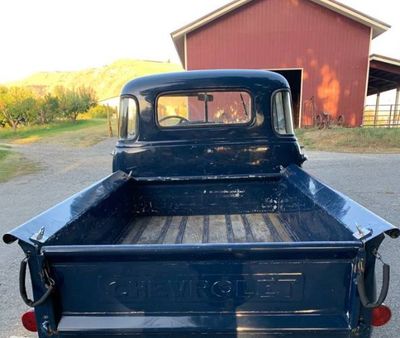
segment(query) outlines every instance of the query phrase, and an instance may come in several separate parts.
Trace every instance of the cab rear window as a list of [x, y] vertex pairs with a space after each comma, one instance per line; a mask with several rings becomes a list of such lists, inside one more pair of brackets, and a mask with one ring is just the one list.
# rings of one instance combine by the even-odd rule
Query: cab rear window
[[158, 123], [160, 127], [188, 127], [199, 126], [247, 124], [251, 120], [252, 104], [252, 100], [250, 94], [245, 91], [194, 91], [196, 92], [174, 93], [170, 93], [164, 94], [158, 97], [156, 110]]

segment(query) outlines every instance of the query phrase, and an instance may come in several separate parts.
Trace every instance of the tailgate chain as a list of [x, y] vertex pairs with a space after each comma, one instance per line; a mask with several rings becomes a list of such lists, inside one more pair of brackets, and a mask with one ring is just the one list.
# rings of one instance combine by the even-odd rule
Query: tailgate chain
[[390, 276], [390, 266], [383, 261], [381, 256], [376, 249], [375, 251], [374, 249], [373, 254], [383, 265], [383, 269], [382, 286], [379, 296], [375, 302], [371, 302], [368, 297], [365, 290], [365, 281], [364, 277], [365, 265], [364, 260], [360, 260], [358, 267], [359, 271], [357, 277], [357, 287], [361, 303], [364, 307], [369, 308], [375, 308], [383, 304], [384, 300], [385, 300], [388, 293], [389, 288]]
[[21, 262], [20, 266], [19, 281], [19, 288], [21, 297], [25, 303], [27, 305], [31, 307], [35, 307], [45, 302], [53, 290], [55, 285], [54, 280], [50, 277], [48, 272], [46, 268], [43, 268], [42, 272], [43, 274], [43, 278], [45, 281], [46, 292], [36, 301], [30, 300], [27, 295], [26, 287], [25, 282], [26, 276], [26, 272], [29, 256], [26, 256]]

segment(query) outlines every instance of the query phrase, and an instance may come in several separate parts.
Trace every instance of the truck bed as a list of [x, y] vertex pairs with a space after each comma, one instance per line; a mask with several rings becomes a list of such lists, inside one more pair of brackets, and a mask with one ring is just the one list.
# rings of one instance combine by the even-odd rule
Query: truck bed
[[251, 213], [245, 214], [206, 215], [188, 216], [157, 216], [137, 217], [127, 225], [126, 229], [118, 239], [116, 244], [188, 244], [211, 243], [233, 243], [256, 242], [289, 242], [298, 240], [297, 236], [287, 223], [286, 225], [279, 215], [271, 213]]
[[[156, 245], [165, 244], [182, 245], [246, 243], [285, 243], [355, 241], [353, 234], [358, 231], [353, 222], [349, 222], [350, 216], [366, 227], [370, 222], [370, 215], [363, 208], [344, 198], [294, 166], [287, 174], [276, 177], [265, 177], [168, 181], [141, 181], [128, 176], [121, 172], [116, 173], [72, 197], [4, 236], [5, 242], [10, 243], [22, 235], [24, 239], [48, 246], [79, 245]], [[392, 230], [391, 225], [382, 222], [382, 229], [388, 229], [388, 235], [398, 236], [398, 229]], [[353, 209], [348, 209], [354, 204]]]
[[[365, 233], [379, 245], [383, 232], [396, 237], [399, 231], [362, 207], [314, 179], [297, 167], [291, 167], [278, 177], [269, 177], [168, 181], [141, 181], [119, 172], [95, 184], [5, 235], [6, 244], [18, 239], [23, 249], [36, 255], [38, 245], [57, 289], [45, 305], [53, 311], [53, 304], [58, 304], [50, 318], [59, 337], [161, 336], [229, 336], [269, 336], [296, 335], [300, 337], [325, 336], [335, 327], [334, 337], [347, 337], [358, 324], [358, 312], [354, 310], [359, 301], [356, 291], [357, 267], [365, 256], [364, 245], [357, 237]], [[40, 278], [43, 267], [34, 255], [29, 261], [35, 295], [41, 295], [47, 290]], [[365, 226], [373, 224], [373, 232], [354, 226], [354, 220]], [[369, 269], [374, 269], [374, 257], [370, 253]]]
[[[353, 241], [354, 237], [347, 227], [314, 200], [307, 192], [300, 189], [283, 176], [270, 178], [266, 177], [178, 181], [142, 181], [131, 178], [122, 173], [116, 173], [111, 177], [73, 197], [31, 222], [31, 238], [47, 245], [103, 245], [182, 244], [305, 242]], [[313, 180], [312, 188], [321, 191], [320, 183]], [[45, 224], [43, 237], [36, 224]], [[7, 242], [13, 240], [13, 236], [7, 234], [5, 238]], [[342, 206], [338, 202], [334, 206]]]

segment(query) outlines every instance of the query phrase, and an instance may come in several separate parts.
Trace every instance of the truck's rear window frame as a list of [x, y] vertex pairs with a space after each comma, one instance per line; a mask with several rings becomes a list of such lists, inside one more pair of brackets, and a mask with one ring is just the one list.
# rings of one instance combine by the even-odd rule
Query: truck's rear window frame
[[[224, 89], [218, 88], [203, 88], [188, 90], [169, 91], [161, 92], [157, 95], [154, 104], [154, 116], [155, 122], [158, 128], [162, 130], [168, 130], [172, 129], [177, 130], [200, 129], [217, 128], [235, 128], [246, 127], [254, 123], [255, 116], [254, 111], [254, 98], [250, 91], [240, 87], [235, 88], [228, 88]], [[158, 107], [158, 102], [161, 97], [169, 95], [173, 95], [194, 93], [195, 91], [200, 93], [205, 92], [243, 92], [247, 94], [250, 98], [250, 108], [248, 112], [249, 116], [248, 121], [240, 123], [199, 123], [193, 124], [164, 126], [160, 124], [159, 120]]]

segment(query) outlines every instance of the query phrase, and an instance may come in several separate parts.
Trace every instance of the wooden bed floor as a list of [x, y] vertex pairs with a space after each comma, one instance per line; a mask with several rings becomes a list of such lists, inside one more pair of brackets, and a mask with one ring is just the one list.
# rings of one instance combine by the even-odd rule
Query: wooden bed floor
[[296, 236], [287, 225], [280, 218], [278, 214], [262, 213], [252, 213], [250, 214], [216, 215], [196, 216], [160, 216], [136, 217], [131, 223], [127, 225], [126, 231], [122, 234], [117, 242], [121, 244], [174, 244], [219, 243], [267, 242], [292, 242], [297, 240]]

